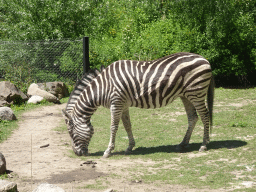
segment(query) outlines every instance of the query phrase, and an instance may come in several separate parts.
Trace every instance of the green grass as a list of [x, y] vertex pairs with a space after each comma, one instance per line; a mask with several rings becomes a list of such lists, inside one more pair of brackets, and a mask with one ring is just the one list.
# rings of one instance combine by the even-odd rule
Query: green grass
[[[211, 141], [206, 152], [198, 152], [203, 139], [203, 123], [199, 120], [192, 135], [189, 148], [182, 153], [176, 151], [176, 145], [181, 142], [185, 134], [187, 127], [187, 117], [182, 102], [178, 99], [168, 106], [160, 109], [147, 109], [130, 108], [130, 113], [136, 145], [131, 155], [125, 157], [124, 152], [128, 145], [128, 140], [127, 135], [121, 122], [117, 133], [115, 150], [109, 160], [113, 162], [129, 158], [130, 161], [142, 160], [146, 162], [150, 160], [155, 163], [151, 165], [139, 163], [131, 164], [125, 171], [126, 175], [124, 179], [132, 181], [137, 180], [141, 180], [145, 183], [160, 183], [184, 185], [191, 188], [222, 189], [237, 191], [255, 191], [256, 170], [256, 89], [227, 89], [219, 88], [215, 90], [213, 130], [210, 136]], [[101, 161], [101, 157], [108, 146], [110, 134], [110, 110], [100, 107], [92, 117], [92, 122], [95, 132], [89, 146], [90, 157], [77, 157], [71, 150], [67, 151], [68, 156], [75, 158], [81, 158], [81, 160], [92, 160]], [[85, 188], [102, 190], [107, 185], [100, 177], [95, 184], [84, 186]], [[62, 123], [57, 129], [61, 131], [67, 132], [66, 124]], [[112, 174], [107, 177], [120, 178], [125, 176]], [[253, 187], [246, 188], [244, 184], [254, 182]], [[9, 123], [1, 122], [0, 126]]]
[[[198, 122], [192, 135], [189, 148], [183, 153], [177, 152], [175, 148], [182, 140], [187, 128], [187, 119], [182, 102], [178, 99], [168, 106], [160, 109], [146, 109], [130, 108], [130, 113], [136, 145], [133, 152], [129, 157], [131, 160], [135, 159], [154, 160], [156, 164], [149, 167], [141, 165], [134, 165], [128, 170], [132, 173], [137, 172], [137, 175], [130, 178], [131, 180], [135, 179], [150, 183], [155, 181], [159, 181], [170, 184], [179, 184], [197, 188], [228, 189], [232, 189], [236, 191], [251, 191], [252, 188], [245, 188], [243, 182], [255, 182], [256, 178], [256, 154], [255, 150], [256, 144], [256, 89], [247, 89], [243, 90], [227, 89], [220, 88], [215, 90], [214, 125], [210, 143], [207, 152], [199, 153], [198, 150], [202, 142], [203, 136], [203, 125], [201, 121]], [[95, 131], [89, 146], [89, 151], [93, 157], [97, 159], [102, 156], [108, 145], [110, 133], [110, 114], [108, 109], [103, 108], [99, 108], [96, 113], [92, 116], [92, 121]], [[120, 159], [125, 158], [124, 151], [127, 147], [128, 143], [127, 135], [121, 122], [116, 137], [116, 145], [113, 156], [109, 158], [114, 161]], [[235, 188], [240, 186], [240, 190]], [[253, 187], [256, 188], [256, 182]]]
[[103, 180], [105, 178], [101, 178], [96, 180], [95, 179], [95, 184], [93, 181], [92, 183], [94, 184], [87, 184], [86, 186], [82, 187], [77, 187], [78, 189], [82, 189], [86, 190], [87, 189], [98, 190], [102, 191], [107, 189], [108, 188], [106, 184]]

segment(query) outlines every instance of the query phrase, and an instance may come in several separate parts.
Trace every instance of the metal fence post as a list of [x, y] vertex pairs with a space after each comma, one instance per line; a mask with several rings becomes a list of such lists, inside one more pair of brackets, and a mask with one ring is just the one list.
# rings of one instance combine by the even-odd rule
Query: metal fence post
[[83, 72], [84, 74], [90, 70], [89, 55], [89, 37], [83, 37]]

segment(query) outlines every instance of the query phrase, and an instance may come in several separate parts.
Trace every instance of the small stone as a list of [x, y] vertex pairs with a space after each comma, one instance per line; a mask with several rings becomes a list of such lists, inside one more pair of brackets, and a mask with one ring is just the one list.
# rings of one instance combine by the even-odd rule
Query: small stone
[[133, 180], [135, 181], [131, 181], [134, 183], [142, 183], [142, 180]]
[[87, 162], [83, 162], [83, 164], [97, 164], [97, 162], [89, 161], [85, 161]]
[[45, 144], [45, 145], [40, 146], [40, 148], [45, 148], [49, 146], [49, 144]]
[[103, 192], [114, 192], [114, 190], [112, 189], [107, 189], [107, 190]]

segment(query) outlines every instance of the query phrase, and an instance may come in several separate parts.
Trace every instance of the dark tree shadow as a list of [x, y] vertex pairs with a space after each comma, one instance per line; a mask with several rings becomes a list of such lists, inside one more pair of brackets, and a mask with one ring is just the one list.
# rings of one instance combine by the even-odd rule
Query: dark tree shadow
[[[201, 145], [201, 143], [191, 143], [185, 150], [181, 151], [177, 150], [177, 145], [165, 145], [154, 147], [139, 147], [132, 151], [133, 152], [129, 155], [143, 155], [157, 153], [161, 152], [168, 153], [187, 153], [195, 151], [198, 151]], [[239, 140], [226, 140], [222, 141], [213, 141], [211, 142], [207, 145], [208, 151], [220, 149], [224, 148], [229, 149], [238, 148], [247, 145], [247, 142]], [[88, 154], [91, 156], [102, 156], [104, 152], [105, 151], [101, 151], [97, 152]], [[113, 152], [113, 155], [124, 155], [124, 151], [119, 151], [121, 152]]]

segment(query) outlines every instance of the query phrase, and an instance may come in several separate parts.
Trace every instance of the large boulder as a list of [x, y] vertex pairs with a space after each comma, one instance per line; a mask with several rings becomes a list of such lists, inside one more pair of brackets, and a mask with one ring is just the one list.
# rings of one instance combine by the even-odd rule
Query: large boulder
[[31, 96], [35, 95], [40, 96], [47, 100], [47, 101], [56, 103], [60, 103], [59, 99], [57, 97], [50, 93], [44, 90], [40, 89], [38, 85], [34, 83], [29, 86], [27, 94], [30, 96]]
[[69, 95], [69, 92], [66, 86], [63, 82], [49, 82], [45, 83], [37, 83], [37, 85], [38, 85], [40, 89], [44, 90], [54, 95], [60, 99], [66, 97], [70, 96]]
[[19, 102], [27, 101], [28, 99], [28, 97], [13, 84], [11, 82], [7, 81], [1, 81], [0, 84], [0, 107], [7, 105], [8, 106], [12, 104], [12, 103]]
[[17, 185], [16, 183], [5, 180], [0, 180], [0, 192], [17, 192]]
[[6, 161], [4, 156], [0, 151], [0, 175], [5, 173], [6, 171]]
[[51, 184], [45, 183], [40, 185], [34, 190], [32, 191], [34, 192], [65, 192], [63, 189], [57, 186]]
[[11, 121], [12, 120], [16, 120], [16, 116], [14, 114], [11, 108], [7, 107], [0, 107], [0, 119], [3, 120]]

